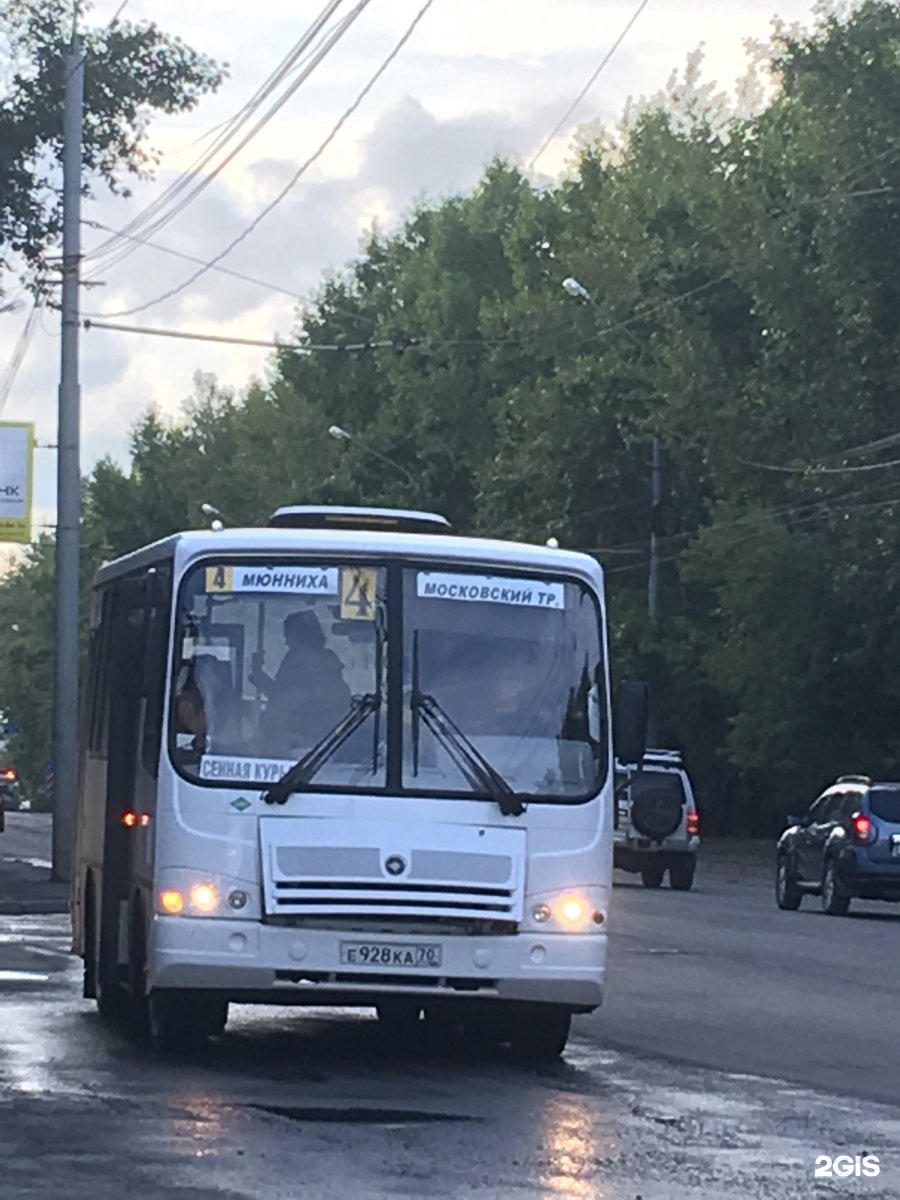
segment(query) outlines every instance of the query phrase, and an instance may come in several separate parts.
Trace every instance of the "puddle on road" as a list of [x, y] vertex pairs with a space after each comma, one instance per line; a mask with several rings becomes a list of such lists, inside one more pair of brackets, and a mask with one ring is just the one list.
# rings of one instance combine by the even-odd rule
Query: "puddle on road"
[[302, 1122], [319, 1122], [365, 1124], [387, 1127], [434, 1122], [471, 1122], [479, 1119], [466, 1115], [398, 1109], [349, 1107], [297, 1107], [254, 1104], [247, 1106], [254, 1110]]

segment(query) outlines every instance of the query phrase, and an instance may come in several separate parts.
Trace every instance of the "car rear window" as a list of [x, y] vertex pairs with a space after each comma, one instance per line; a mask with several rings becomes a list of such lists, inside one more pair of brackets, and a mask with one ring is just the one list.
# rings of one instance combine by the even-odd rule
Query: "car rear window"
[[873, 815], [887, 822], [900, 824], [900, 789], [874, 788], [869, 791], [869, 799], [870, 809]]
[[645, 771], [632, 776], [631, 789], [632, 800], [649, 791], [658, 792], [662, 791], [677, 796], [678, 802], [683, 805], [685, 798], [684, 789], [680, 775], [674, 772]]

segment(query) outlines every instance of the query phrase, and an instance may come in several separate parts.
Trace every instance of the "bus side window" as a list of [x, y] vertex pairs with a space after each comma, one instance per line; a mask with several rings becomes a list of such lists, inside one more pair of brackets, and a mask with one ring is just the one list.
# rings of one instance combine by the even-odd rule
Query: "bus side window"
[[88, 747], [92, 753], [102, 756], [106, 753], [109, 705], [109, 633], [110, 629], [109, 610], [109, 592], [102, 595], [102, 613], [100, 622], [91, 633], [90, 660], [88, 731]]
[[168, 663], [168, 643], [170, 611], [168, 607], [156, 607], [150, 613], [147, 627], [144, 669], [144, 687], [145, 703], [142, 745], [142, 761], [144, 769], [155, 778], [158, 773], [162, 739], [162, 722]]

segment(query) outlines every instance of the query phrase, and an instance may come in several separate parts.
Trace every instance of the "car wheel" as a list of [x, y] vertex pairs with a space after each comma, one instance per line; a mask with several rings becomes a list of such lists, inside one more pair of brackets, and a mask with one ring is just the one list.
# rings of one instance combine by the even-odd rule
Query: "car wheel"
[[660, 888], [662, 883], [664, 874], [664, 869], [655, 866], [642, 869], [641, 873], [642, 883], [645, 888]]
[[790, 860], [787, 854], [780, 854], [777, 861], [775, 887], [777, 906], [783, 910], [796, 911], [802, 903], [803, 893], [798, 887], [795, 874], [791, 867]]
[[685, 891], [691, 890], [694, 881], [695, 871], [695, 863], [692, 861], [671, 867], [669, 871], [669, 879], [670, 885], [673, 890]]
[[559, 1057], [565, 1048], [571, 1028], [571, 1011], [556, 1005], [526, 1004], [512, 1014], [509, 1038], [513, 1055], [522, 1062], [547, 1062]]
[[829, 915], [846, 915], [850, 906], [850, 896], [841, 890], [837, 875], [835, 860], [831, 858], [826, 864], [823, 879], [821, 898], [823, 912]]

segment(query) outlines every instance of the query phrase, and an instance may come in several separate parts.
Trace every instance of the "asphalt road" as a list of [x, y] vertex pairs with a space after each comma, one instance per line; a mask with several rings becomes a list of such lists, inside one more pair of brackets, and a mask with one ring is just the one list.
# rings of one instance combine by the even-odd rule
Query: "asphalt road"
[[35, 813], [6, 812], [5, 833], [0, 834], [0, 865], [5, 861], [22, 861], [45, 867], [49, 867], [51, 851], [51, 818], [49, 814]]
[[[900, 969], [896, 953], [900, 913], [870, 905], [868, 914], [841, 920], [810, 911], [783, 915], [774, 908], [768, 876], [709, 867], [693, 893], [646, 892], [624, 877], [617, 889], [609, 1000], [602, 1012], [580, 1019], [563, 1063], [538, 1070], [518, 1069], [504, 1054], [423, 1039], [403, 1046], [387, 1044], [368, 1013], [237, 1008], [225, 1036], [196, 1058], [157, 1061], [123, 1029], [106, 1027], [80, 994], [78, 964], [69, 959], [67, 919], [62, 916], [0, 916], [0, 1200], [65, 1196], [80, 1200], [162, 1197], [184, 1200], [374, 1200], [428, 1196], [434, 1200], [636, 1200], [863, 1196], [878, 1200], [900, 1193], [900, 1089], [898, 1068]], [[817, 1155], [877, 1154], [879, 1178], [814, 1179]], [[0, 859], [18, 855], [15, 839], [0, 841]]]

